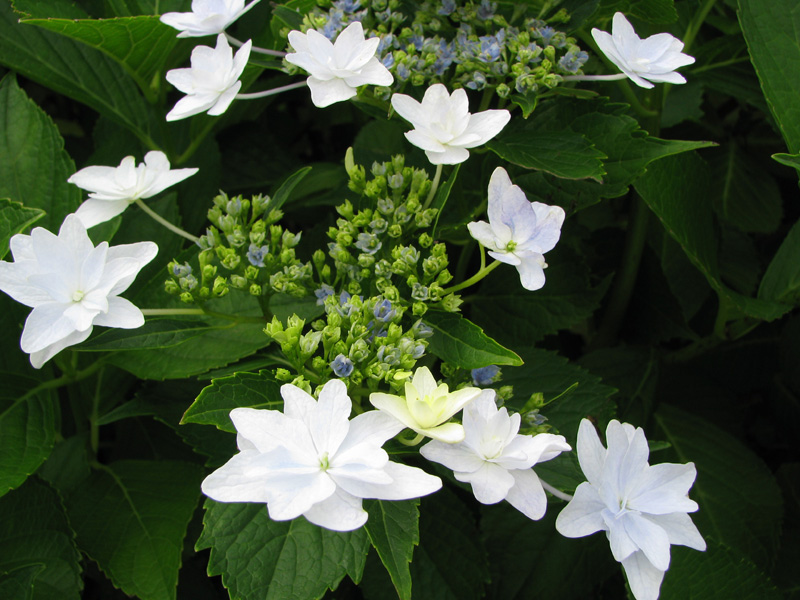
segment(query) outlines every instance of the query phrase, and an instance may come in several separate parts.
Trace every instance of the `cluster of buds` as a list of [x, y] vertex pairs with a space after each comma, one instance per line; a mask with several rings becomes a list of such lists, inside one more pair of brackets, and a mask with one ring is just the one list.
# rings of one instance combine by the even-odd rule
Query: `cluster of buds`
[[419, 320], [406, 329], [402, 323], [404, 309], [384, 296], [377, 296], [365, 299], [344, 291], [337, 294], [327, 285], [317, 291], [318, 301], [325, 309], [325, 317], [312, 321], [310, 331], [304, 332], [306, 321], [296, 316], [289, 317], [285, 325], [275, 316], [264, 331], [281, 346], [282, 353], [295, 368], [296, 374], [281, 369], [277, 377], [305, 388], [312, 381], [323, 381], [333, 378], [339, 378], [349, 385], [365, 385], [371, 389], [377, 389], [379, 382], [387, 382], [394, 390], [402, 386], [402, 375], [413, 369], [417, 361], [425, 355], [428, 338], [433, 331]]
[[170, 278], [165, 281], [165, 289], [168, 293], [179, 295], [181, 300], [186, 303], [202, 302], [209, 299], [222, 297], [228, 293], [230, 288], [225, 277], [219, 276], [217, 266], [209, 263], [210, 256], [206, 253], [199, 254], [200, 267], [197, 271], [187, 262], [181, 263], [173, 260], [168, 264], [167, 269]]
[[349, 186], [351, 190], [362, 195], [362, 210], [356, 210], [349, 200], [336, 208], [340, 217], [329, 231], [328, 256], [333, 259], [336, 277], [332, 279], [331, 270], [325, 263], [325, 254], [319, 250], [312, 258], [322, 281], [354, 295], [381, 295], [394, 303], [404, 303], [414, 317], [422, 317], [431, 305], [450, 311], [458, 310], [460, 298], [445, 292], [444, 286], [452, 279], [445, 244], [435, 242], [430, 232], [438, 214], [438, 209], [424, 207], [432, 183], [426, 171], [406, 166], [403, 155], [395, 156], [390, 162], [372, 164], [369, 179], [363, 166], [353, 164], [352, 151], [348, 151], [345, 164], [350, 179]]
[[[258, 297], [281, 293], [300, 297], [311, 294], [312, 266], [297, 259], [295, 249], [301, 236], [284, 229], [278, 222], [282, 216], [282, 211], [270, 208], [268, 196], [256, 195], [250, 201], [238, 196], [231, 198], [220, 192], [208, 214], [211, 225], [198, 242], [202, 249], [199, 255], [204, 282], [213, 274], [215, 284], [205, 293], [202, 281], [198, 286], [191, 273], [185, 274], [180, 266], [173, 274], [172, 282], [167, 282], [167, 291], [180, 293], [183, 300], [189, 302], [220, 295], [214, 290], [240, 289]], [[218, 266], [221, 274], [217, 275]]]
[[306, 15], [300, 30], [314, 29], [332, 40], [351, 22], [361, 21], [367, 37], [379, 37], [377, 57], [394, 76], [396, 89], [380, 88], [375, 92], [385, 99], [409, 83], [415, 87], [443, 83], [452, 88], [462, 87], [475, 90], [492, 90], [503, 99], [516, 92], [531, 100], [539, 93], [557, 86], [562, 80], [562, 76], [579, 74], [589, 55], [580, 49], [575, 39], [552, 27], [570, 19], [565, 11], [560, 11], [546, 22], [535, 18], [525, 18], [520, 25], [518, 11], [498, 11], [498, 4], [489, 0], [460, 2], [456, 0], [425, 1], [411, 14], [404, 13], [400, 0], [338, 0], [332, 3], [319, 0], [317, 8]]

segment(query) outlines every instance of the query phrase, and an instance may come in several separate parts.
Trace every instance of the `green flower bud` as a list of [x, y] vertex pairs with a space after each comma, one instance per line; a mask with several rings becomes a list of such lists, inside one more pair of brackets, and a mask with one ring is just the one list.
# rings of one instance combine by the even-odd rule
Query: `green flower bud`
[[249, 289], [249, 293], [253, 296], [261, 296], [262, 294], [262, 287], [259, 285], [254, 283], [250, 285]]
[[229, 289], [227, 281], [224, 277], [217, 277], [214, 281], [212, 290], [212, 294], [216, 297], [221, 297], [225, 295], [229, 292]]
[[202, 269], [202, 276], [204, 281], [212, 278], [216, 276], [217, 271], [217, 267], [214, 265], [206, 264]]
[[312, 367], [315, 371], [322, 372], [327, 368], [327, 362], [323, 357], [319, 356], [315, 356], [312, 360]]
[[194, 299], [193, 295], [189, 292], [184, 292], [180, 294], [180, 300], [185, 303], [189, 304], [194, 303]]
[[252, 211], [253, 217], [258, 217], [263, 213], [267, 206], [270, 200], [269, 196], [259, 194], [252, 198]]
[[164, 281], [165, 291], [170, 294], [176, 294], [180, 292], [180, 288], [178, 284], [172, 279]]
[[457, 312], [459, 308], [463, 301], [461, 300], [460, 296], [454, 294], [450, 294], [442, 299], [441, 304], [442, 308], [446, 311], [451, 312]]
[[412, 314], [417, 317], [423, 316], [427, 311], [427, 305], [422, 302], [415, 302], [412, 306]]
[[290, 381], [294, 377], [287, 369], [283, 368], [277, 368], [275, 371], [275, 376], [276, 380], [286, 382]]
[[322, 338], [322, 332], [310, 332], [299, 337], [299, 345], [301, 356], [306, 359], [316, 352]]
[[352, 203], [348, 199], [344, 203], [337, 206], [336, 210], [340, 215], [346, 219], [350, 220], [354, 217], [354, 212]]
[[433, 242], [433, 238], [427, 233], [423, 233], [419, 236], [418, 240], [421, 247], [426, 248], [430, 247]]
[[230, 277], [230, 282], [233, 287], [237, 289], [244, 289], [248, 284], [247, 279], [241, 276], [233, 273]]

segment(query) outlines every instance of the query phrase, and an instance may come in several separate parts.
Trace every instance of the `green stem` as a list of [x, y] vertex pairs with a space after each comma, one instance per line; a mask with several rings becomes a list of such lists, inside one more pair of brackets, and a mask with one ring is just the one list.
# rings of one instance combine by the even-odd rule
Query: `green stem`
[[144, 316], [163, 316], [186, 315], [202, 315], [206, 314], [201, 308], [178, 308], [168, 309], [164, 309], [140, 309]]
[[[253, 45], [251, 48], [251, 52], [263, 54], [278, 57], [284, 57], [288, 53], [284, 52], [275, 50], [261, 48]], [[226, 32], [225, 34], [227, 38], [230, 43], [237, 47], [241, 47], [244, 43], [239, 40]]]
[[682, 39], [684, 46], [682, 52], [687, 53], [692, 45], [694, 40], [706, 18], [716, 1], [717, 0], [706, 0], [703, 4], [688, 27]]
[[629, 81], [620, 81], [618, 85], [619, 88], [636, 113], [642, 117], [647, 118], [652, 118], [660, 116], [657, 111], [647, 108], [641, 103], [630, 85]]
[[414, 446], [420, 443], [424, 438], [424, 434], [419, 433], [413, 438], [409, 439], [402, 436], [403, 435], [398, 435], [396, 439], [402, 444], [408, 446]]
[[504, 264], [496, 260], [486, 267], [482, 267], [476, 274], [459, 284], [443, 290], [442, 294], [446, 295], [471, 286], [478, 282], [487, 276], [487, 275], [501, 264]]
[[302, 81], [263, 91], [250, 93], [240, 93], [235, 96], [236, 99], [256, 99], [266, 97], [302, 87], [307, 85], [307, 81]]
[[30, 390], [15, 400], [14, 405], [24, 401], [28, 398], [46, 390], [57, 388], [79, 381], [88, 377], [103, 366], [103, 361], [100, 359], [85, 369], [69, 374], [61, 375], [63, 376], [42, 383]]
[[568, 502], [572, 500], [573, 496], [564, 492], [563, 492], [552, 486], [540, 478], [539, 478], [543, 489], [558, 498]]
[[149, 207], [140, 199], [136, 199], [135, 202], [142, 210], [159, 223], [174, 233], [187, 239], [195, 243], [199, 242], [199, 238], [174, 225], [159, 215]]
[[438, 189], [441, 176], [443, 168], [443, 164], [437, 164], [434, 178], [432, 182], [431, 188], [425, 202], [423, 206], [423, 210], [428, 208], [432, 202], [435, 196]]
[[184, 152], [175, 159], [175, 165], [178, 166], [184, 164], [194, 153], [204, 141], [204, 140], [213, 128], [217, 122], [214, 118], [209, 118], [200, 132], [192, 137], [192, 140]]
[[90, 444], [93, 455], [96, 459], [99, 446], [99, 426], [97, 422], [99, 415], [99, 404], [102, 380], [104, 371], [101, 369], [98, 374], [92, 404], [92, 408], [90, 418]]
[[484, 89], [482, 96], [480, 104], [479, 105], [478, 112], [484, 111], [488, 109], [491, 99], [493, 95], [493, 90], [488, 87]]
[[743, 57], [733, 58], [728, 60], [715, 63], [708, 64], [703, 66], [691, 69], [690, 73], [693, 75], [706, 71], [712, 70], [717, 68], [721, 68], [750, 61], [750, 58], [747, 56], [741, 56]]

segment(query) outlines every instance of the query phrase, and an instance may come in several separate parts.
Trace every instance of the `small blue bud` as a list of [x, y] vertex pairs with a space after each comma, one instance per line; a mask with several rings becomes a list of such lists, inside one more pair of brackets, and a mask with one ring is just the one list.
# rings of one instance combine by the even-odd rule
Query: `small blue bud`
[[341, 378], [350, 376], [354, 369], [353, 362], [348, 358], [342, 354], [338, 354], [330, 364], [330, 367], [336, 376]]
[[500, 369], [496, 364], [480, 368], [472, 369], [471, 373], [473, 385], [482, 387], [492, 384], [499, 373]]
[[373, 313], [376, 319], [384, 323], [391, 321], [396, 316], [396, 310], [392, 308], [392, 303], [387, 299], [385, 299], [374, 306]]
[[247, 258], [251, 265], [258, 267], [264, 267], [264, 257], [269, 251], [269, 247], [265, 246], [259, 247], [254, 244], [251, 244], [247, 253]]

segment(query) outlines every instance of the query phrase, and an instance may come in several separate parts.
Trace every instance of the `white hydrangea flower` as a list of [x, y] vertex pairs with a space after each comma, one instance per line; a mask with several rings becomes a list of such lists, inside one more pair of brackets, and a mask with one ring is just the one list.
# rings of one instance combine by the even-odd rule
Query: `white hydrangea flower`
[[254, 0], [245, 7], [245, 0], [192, 0], [192, 12], [171, 12], [161, 15], [160, 19], [163, 23], [180, 31], [177, 37], [181, 38], [192, 37], [198, 37], [223, 33], [225, 29], [253, 7], [259, 0]]
[[480, 388], [466, 387], [451, 393], [447, 384], [437, 384], [435, 378], [427, 367], [420, 367], [415, 372], [411, 381], [405, 383], [405, 397], [377, 392], [371, 393], [370, 402], [376, 408], [389, 414], [405, 427], [409, 428], [422, 435], [448, 443], [457, 443], [464, 439], [464, 429], [461, 424], [446, 422], [480, 394]]
[[580, 466], [588, 481], [579, 485], [573, 498], [557, 517], [556, 528], [564, 536], [573, 538], [586, 536], [601, 530], [606, 532], [614, 558], [622, 564], [636, 600], [654, 600], [658, 598], [660, 586], [670, 562], [670, 544], [684, 545], [697, 550], [706, 550], [706, 544], [687, 513], [697, 511], [699, 506], [687, 496], [696, 478], [694, 463], [683, 464], [665, 463], [649, 466], [649, 447], [643, 430], [612, 419], [606, 430], [607, 450], [602, 444], [592, 423], [584, 418], [579, 427], [577, 449]]
[[487, 110], [472, 115], [469, 111], [469, 102], [465, 90], [457, 89], [450, 95], [443, 84], [436, 83], [427, 89], [421, 103], [406, 95], [394, 94], [390, 100], [395, 111], [414, 126], [414, 130], [405, 133], [406, 138], [414, 145], [424, 150], [428, 159], [433, 164], [456, 164], [466, 161], [469, 156], [468, 149], [482, 145], [495, 136], [503, 129], [510, 119], [510, 113], [506, 110]]
[[111, 247], [105, 241], [94, 247], [80, 219], [72, 213], [66, 217], [57, 236], [41, 227], [34, 228], [30, 235], [16, 234], [9, 243], [15, 262], [0, 261], [0, 289], [17, 301], [34, 309], [26, 320], [21, 339], [21, 349], [30, 355], [31, 364], [37, 369], [64, 348], [80, 343], [89, 337], [94, 325], [131, 329], [144, 325], [143, 313], [133, 304], [118, 295], [128, 288], [142, 268], [156, 256], [158, 249], [156, 244], [150, 241]]
[[455, 478], [459, 481], [470, 483], [476, 499], [483, 504], [496, 504], [504, 499], [530, 519], [538, 520], [544, 515], [547, 503], [546, 494], [537, 475], [532, 468], [536, 464], [553, 459], [563, 451], [572, 450], [563, 436], [544, 433], [534, 436], [518, 434], [521, 418], [518, 413], [509, 416], [506, 408], [497, 408], [494, 390], [487, 389], [466, 406], [463, 413], [464, 441], [456, 444], [431, 441], [420, 449], [420, 453], [427, 459], [441, 464], [454, 471]]
[[341, 32], [333, 43], [317, 31], [310, 29], [304, 34], [298, 31], [289, 31], [288, 40], [295, 52], [286, 55], [286, 61], [307, 71], [310, 75], [307, 80], [314, 105], [321, 108], [356, 96], [358, 87], [367, 84], [385, 86], [391, 85], [393, 77], [386, 67], [374, 56], [381, 39], [377, 37], [366, 39], [360, 21], [354, 21]]
[[442, 480], [419, 469], [390, 461], [388, 455], [380, 446], [402, 429], [402, 425], [388, 415], [376, 410], [363, 413], [348, 421], [352, 406], [344, 383], [337, 379], [326, 382], [317, 400], [292, 384], [283, 385], [284, 412], [246, 408], [236, 408], [229, 414], [238, 432], [237, 441], [240, 452], [204, 480], [201, 491], [218, 502], [266, 502], [271, 519], [279, 521], [294, 519], [302, 515], [314, 524], [336, 531], [349, 531], [361, 527], [369, 517], [362, 507], [362, 498], [400, 500], [424, 496], [440, 489]]
[[67, 181], [89, 192], [89, 199], [84, 202], [75, 213], [87, 229], [101, 223], [107, 221], [121, 213], [135, 200], [149, 198], [160, 193], [165, 189], [180, 182], [196, 173], [198, 168], [170, 169], [170, 164], [165, 154], [159, 151], [151, 151], [145, 155], [144, 162], [137, 165], [133, 156], [128, 156], [123, 159], [118, 167], [98, 166], [89, 166], [73, 174]]
[[631, 24], [620, 11], [613, 16], [612, 34], [593, 28], [591, 33], [601, 51], [628, 77], [639, 86], [645, 88], [654, 88], [653, 82], [664, 82], [676, 84], [686, 83], [685, 78], [674, 70], [695, 62], [694, 57], [682, 53], [683, 43], [669, 33], [662, 33], [653, 35], [643, 40], [636, 34]]
[[224, 34], [219, 34], [215, 48], [200, 46], [195, 47], [191, 56], [191, 68], [174, 69], [167, 72], [166, 80], [187, 96], [180, 99], [166, 117], [166, 121], [174, 121], [205, 112], [213, 116], [218, 116], [225, 112], [243, 85], [239, 79], [248, 61], [253, 41], [249, 40], [234, 54]]
[[515, 266], [519, 272], [522, 286], [529, 290], [539, 290], [545, 283], [544, 269], [547, 265], [543, 255], [554, 248], [560, 237], [560, 230], [565, 218], [565, 211], [557, 206], [551, 206], [538, 202], [529, 202], [521, 188], [512, 184], [506, 170], [499, 166], [491, 176], [488, 191], [488, 223], [481, 221], [468, 223], [470, 235], [489, 250], [488, 254], [497, 260]]

